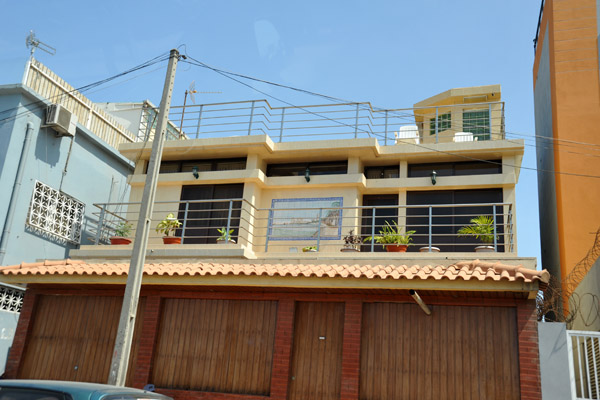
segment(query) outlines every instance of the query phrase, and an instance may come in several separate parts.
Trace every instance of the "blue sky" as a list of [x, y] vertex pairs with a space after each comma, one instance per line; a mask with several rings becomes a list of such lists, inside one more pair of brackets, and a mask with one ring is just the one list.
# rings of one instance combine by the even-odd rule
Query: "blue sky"
[[[506, 103], [506, 131], [527, 135], [523, 167], [535, 168], [532, 68], [534, 56], [533, 45], [540, 1], [510, 0], [499, 2], [477, 0], [365, 1], [304, 1], [300, 2], [270, 1], [104, 1], [87, 4], [82, 1], [16, 1], [0, 0], [5, 17], [0, 32], [0, 84], [19, 83], [28, 53], [24, 39], [32, 28], [38, 38], [57, 49], [55, 57], [38, 51], [36, 57], [72, 85], [78, 87], [106, 78], [184, 44], [181, 49], [197, 59], [220, 68], [353, 101], [368, 101], [379, 108], [404, 108], [449, 88], [493, 84], [502, 84], [502, 98]], [[197, 90], [222, 93], [197, 95], [196, 104], [265, 98], [265, 96], [199, 67], [181, 64], [177, 71], [173, 105], [182, 105], [184, 90], [195, 80]], [[135, 79], [115, 81], [86, 93], [92, 100], [119, 102], [149, 100], [159, 105], [166, 66], [164, 62], [144, 70]], [[520, 256], [540, 257], [536, 171], [522, 169], [517, 190], [518, 247]], [[320, 99], [264, 85], [256, 85], [259, 89], [296, 105], [325, 103]]]

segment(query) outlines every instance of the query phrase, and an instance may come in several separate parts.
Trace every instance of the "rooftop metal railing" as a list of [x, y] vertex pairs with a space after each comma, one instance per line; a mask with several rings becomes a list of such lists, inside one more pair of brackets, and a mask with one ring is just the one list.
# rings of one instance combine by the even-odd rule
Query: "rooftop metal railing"
[[[401, 234], [412, 231], [410, 251], [469, 252], [482, 245], [487, 245], [490, 250], [502, 252], [515, 252], [512, 204], [500, 203], [383, 206], [339, 207], [341, 198], [286, 199], [270, 208], [258, 208], [243, 199], [198, 200], [162, 202], [155, 202], [150, 244], [161, 244], [161, 237], [155, 230], [157, 223], [169, 214], [174, 214], [170, 221], [177, 220], [181, 223], [172, 233], [181, 239], [182, 244], [215, 244], [220, 237], [227, 243], [231, 239], [257, 252], [290, 253], [313, 247], [316, 251], [329, 252], [339, 251], [344, 243], [344, 237], [352, 233], [358, 238], [353, 247], [357, 250], [371, 252], [385, 251], [386, 246], [368, 238], [379, 238], [388, 225], [394, 228], [399, 227]], [[141, 203], [97, 203], [97, 223], [92, 240], [97, 245], [108, 244], [109, 239], [122, 224], [129, 223], [134, 228]], [[483, 226], [480, 236], [463, 236], [458, 233], [459, 228], [472, 224], [471, 220], [479, 216], [489, 216], [492, 222], [487, 228]]]
[[504, 139], [504, 102], [470, 103], [466, 104], [400, 109], [374, 109], [370, 103], [352, 103], [281, 107], [273, 107], [265, 100], [247, 101], [194, 105], [183, 107], [172, 107], [170, 117], [171, 121], [179, 121], [181, 136], [192, 139], [236, 136], [267, 135], [277, 142], [335, 139], [362, 138], [370, 137], [375, 138], [383, 145], [393, 144], [401, 142], [412, 143], [435, 143], [447, 141], [456, 141], [495, 140]]

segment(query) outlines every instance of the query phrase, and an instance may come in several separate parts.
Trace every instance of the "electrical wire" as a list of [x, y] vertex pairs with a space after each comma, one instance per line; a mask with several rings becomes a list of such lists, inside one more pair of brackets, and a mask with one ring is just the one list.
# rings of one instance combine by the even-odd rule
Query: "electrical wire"
[[[357, 127], [322, 115], [311, 111], [301, 106], [297, 106], [291, 103], [258, 89], [251, 85], [236, 79], [234, 76], [289, 89], [326, 98], [335, 101], [342, 101], [346, 103], [356, 103], [358, 102], [349, 101], [304, 90], [285, 85], [278, 84], [236, 73], [232, 73], [212, 67], [186, 54], [187, 59], [182, 61], [187, 63], [209, 69], [221, 75], [268, 97], [292, 107], [302, 110], [311, 114], [348, 127], [354, 128], [370, 135], [381, 137], [382, 136]], [[422, 144], [413, 144], [422, 149], [464, 159], [489, 163], [491, 164], [540, 172], [589, 178], [600, 178], [600, 175], [583, 174], [559, 171], [542, 169], [486, 160], [461, 154], [428, 147]], [[598, 146], [599, 145], [580, 142], [579, 144]]]
[[49, 97], [45, 99], [36, 101], [0, 111], [0, 115], [24, 108], [32, 108], [1, 119], [0, 118], [0, 123], [7, 122], [28, 114], [39, 108], [45, 107], [47, 101], [53, 102], [56, 99], [69, 94], [77, 93], [83, 93], [97, 87], [114, 80], [140, 70], [151, 66], [169, 59], [169, 52], [165, 55], [164, 53], [160, 55], [127, 70], [107, 78], [79, 87], [67, 92], [63, 92], [54, 96]]
[[[347, 103], [362, 104], [357, 102], [326, 95], [311, 91], [265, 80], [213, 67], [186, 54], [187, 58], [195, 62], [195, 65], [212, 70], [221, 74], [229, 75], [262, 83], [277, 87], [283, 88], [318, 97], [337, 102]], [[511, 134], [517, 136], [525, 136], [542, 139], [581, 145], [588, 146], [592, 146], [600, 148], [600, 144], [576, 141], [567, 139], [553, 138], [549, 138], [545, 136], [525, 134], [507, 131], [506, 134]], [[400, 116], [412, 117], [411, 113], [398, 114], [396, 110], [389, 110], [377, 107], [370, 107], [374, 110], [379, 111], [387, 111]]]

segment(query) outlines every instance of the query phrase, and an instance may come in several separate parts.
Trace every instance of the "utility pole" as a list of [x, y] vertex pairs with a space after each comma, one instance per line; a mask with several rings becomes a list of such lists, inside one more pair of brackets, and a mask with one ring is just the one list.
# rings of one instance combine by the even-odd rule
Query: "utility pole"
[[144, 189], [130, 264], [114, 350], [112, 357], [108, 383], [113, 385], [124, 386], [126, 377], [140, 292], [152, 214], [156, 191], [157, 181], [164, 144], [176, 68], [179, 57], [179, 52], [173, 48], [170, 52], [170, 57], [161, 100], [157, 126], [154, 137]]

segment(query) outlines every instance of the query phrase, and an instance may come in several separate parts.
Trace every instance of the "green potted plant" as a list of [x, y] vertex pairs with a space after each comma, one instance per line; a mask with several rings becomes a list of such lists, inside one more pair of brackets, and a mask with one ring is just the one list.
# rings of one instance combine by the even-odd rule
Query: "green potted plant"
[[132, 224], [128, 223], [128, 221], [124, 220], [119, 223], [115, 228], [114, 235], [109, 238], [111, 245], [129, 245], [132, 241], [127, 237], [131, 234]]
[[169, 213], [163, 220], [159, 222], [156, 228], [156, 233], [163, 233], [163, 244], [181, 244], [181, 237], [177, 237], [173, 236], [177, 228], [181, 227], [181, 222], [175, 217], [173, 213]]
[[304, 252], [316, 252], [318, 251], [316, 246], [306, 246], [301, 250]]
[[229, 243], [234, 244], [237, 242], [232, 238], [233, 232], [234, 234], [234, 229], [230, 229], [228, 232], [225, 226], [221, 228], [216, 230], [219, 232], [220, 236], [216, 239], [217, 243], [222, 244], [227, 244]]
[[475, 252], [494, 252], [495, 250], [494, 246], [489, 245], [494, 242], [494, 235], [495, 225], [494, 220], [491, 216], [483, 215], [470, 219], [470, 225], [463, 226], [457, 232], [459, 236], [464, 236], [473, 237], [485, 244], [484, 245], [475, 247]]
[[343, 237], [344, 242], [344, 246], [343, 247], [340, 251], [345, 252], [360, 252], [360, 246], [362, 242], [360, 236], [356, 235], [354, 235], [354, 230], [350, 230], [347, 235]]
[[402, 233], [402, 229], [394, 220], [394, 227], [386, 220], [385, 224], [379, 232], [379, 235], [365, 238], [365, 241], [369, 241], [374, 240], [376, 243], [384, 245], [384, 246], [388, 252], [406, 252], [408, 247], [412, 241], [411, 237], [416, 231], [413, 230]]

